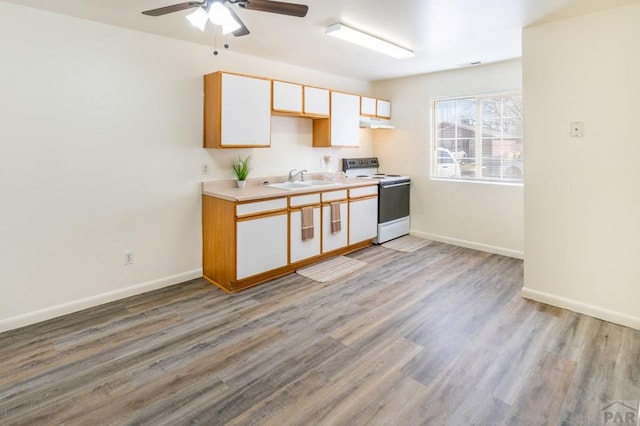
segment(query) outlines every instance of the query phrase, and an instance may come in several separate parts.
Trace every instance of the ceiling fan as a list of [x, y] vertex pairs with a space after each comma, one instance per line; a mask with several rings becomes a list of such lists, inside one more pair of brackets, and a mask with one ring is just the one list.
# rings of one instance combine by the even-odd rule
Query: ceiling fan
[[245, 9], [279, 14], [297, 17], [305, 17], [308, 11], [308, 5], [297, 4], [270, 0], [205, 0], [201, 1], [191, 1], [172, 5], [145, 11], [141, 13], [150, 16], [158, 16], [194, 8], [198, 8], [194, 12], [187, 17], [193, 25], [199, 27], [202, 31], [208, 19], [218, 25], [222, 25], [224, 33], [225, 25], [233, 35], [237, 37], [246, 35], [250, 33], [248, 29], [230, 6], [236, 4]]

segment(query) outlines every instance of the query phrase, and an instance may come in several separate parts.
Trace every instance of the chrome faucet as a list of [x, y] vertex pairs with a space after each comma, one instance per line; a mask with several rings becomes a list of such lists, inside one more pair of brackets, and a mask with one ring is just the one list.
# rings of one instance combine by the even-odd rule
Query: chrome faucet
[[289, 171], [288, 178], [288, 182], [292, 183], [295, 181], [295, 177], [298, 175], [300, 175], [301, 181], [304, 181], [304, 173], [308, 172], [307, 171], [306, 169], [298, 171], [297, 169], [293, 169]]

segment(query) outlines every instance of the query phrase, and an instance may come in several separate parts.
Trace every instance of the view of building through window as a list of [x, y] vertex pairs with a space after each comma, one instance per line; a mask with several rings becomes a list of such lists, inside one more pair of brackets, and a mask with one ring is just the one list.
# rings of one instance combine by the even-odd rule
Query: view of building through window
[[523, 179], [523, 162], [524, 158], [522, 130], [522, 96], [518, 92], [498, 95], [474, 96], [460, 98], [435, 100], [433, 104], [433, 112], [434, 132], [432, 177], [439, 178], [481, 181], [492, 181], [521, 183]]

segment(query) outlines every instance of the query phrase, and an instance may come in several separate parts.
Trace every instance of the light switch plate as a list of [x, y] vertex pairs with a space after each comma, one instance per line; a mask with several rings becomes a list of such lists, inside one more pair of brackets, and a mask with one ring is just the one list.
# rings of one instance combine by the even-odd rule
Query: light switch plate
[[582, 122], [570, 122], [570, 136], [573, 137], [583, 137], [584, 135], [584, 123]]

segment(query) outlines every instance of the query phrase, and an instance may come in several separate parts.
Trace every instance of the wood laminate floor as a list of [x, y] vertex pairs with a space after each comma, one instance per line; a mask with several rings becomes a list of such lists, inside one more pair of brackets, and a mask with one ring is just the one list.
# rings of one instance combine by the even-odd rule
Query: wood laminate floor
[[397, 425], [544, 425], [602, 425], [605, 412], [631, 405], [640, 399], [640, 331], [522, 299], [522, 261], [433, 242], [415, 253], [403, 253], [375, 246], [349, 255], [370, 265], [338, 281], [321, 284], [293, 274], [235, 295], [227, 295], [200, 279], [109, 304], [0, 335], [0, 424], [144, 424]]

